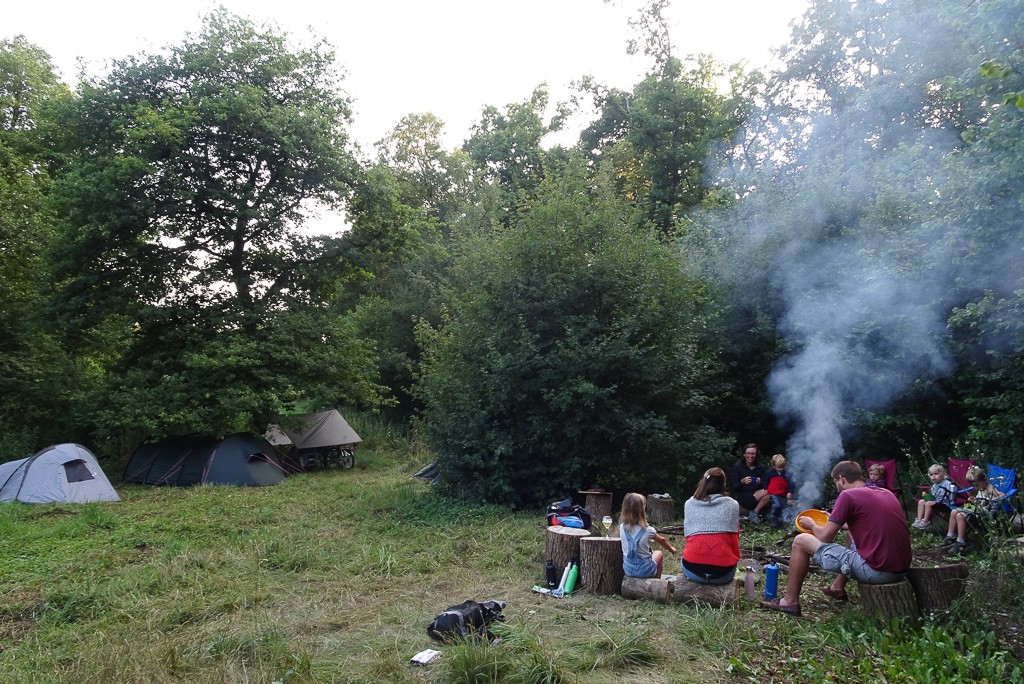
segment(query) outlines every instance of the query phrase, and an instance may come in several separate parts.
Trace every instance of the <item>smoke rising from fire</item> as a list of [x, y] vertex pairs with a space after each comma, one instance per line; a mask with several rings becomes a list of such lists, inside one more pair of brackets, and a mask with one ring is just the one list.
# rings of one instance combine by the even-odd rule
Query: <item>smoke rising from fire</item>
[[[844, 440], [851, 436], [858, 414], [884, 410], [913, 387], [954, 371], [947, 319], [952, 308], [990, 289], [1005, 294], [1020, 286], [1024, 276], [1019, 206], [1013, 211], [1021, 187], [1007, 189], [1012, 179], [984, 170], [984, 163], [960, 161], [966, 153], [961, 129], [927, 120], [938, 83], [972, 73], [984, 59], [1000, 55], [979, 51], [977, 41], [955, 40], [933, 7], [911, 17], [903, 3], [858, 5], [877, 8], [887, 31], [867, 26], [897, 47], [869, 67], [880, 73], [866, 78], [852, 56], [848, 64], [852, 86], [836, 77], [826, 105], [785, 144], [769, 142], [786, 161], [763, 165], [746, 177], [734, 175], [729, 179], [748, 191], [732, 213], [712, 219], [726, 248], [721, 269], [732, 272], [735, 289], [757, 299], [760, 308], [774, 307], [786, 352], [766, 380], [772, 410], [791, 435], [785, 450], [803, 504], [816, 505], [828, 499], [822, 487], [832, 466], [844, 457]], [[1011, 221], [997, 241], [977, 240], [970, 232], [992, 217]], [[787, 130], [786, 106], [765, 109], [765, 140]], [[751, 271], [770, 274], [749, 286], [743, 281]], [[1020, 26], [1024, 16], [1013, 21], [999, 26]], [[974, 182], [988, 172], [993, 182]], [[778, 302], [771, 302], [764, 289], [777, 294]], [[887, 50], [875, 44], [878, 56]]]

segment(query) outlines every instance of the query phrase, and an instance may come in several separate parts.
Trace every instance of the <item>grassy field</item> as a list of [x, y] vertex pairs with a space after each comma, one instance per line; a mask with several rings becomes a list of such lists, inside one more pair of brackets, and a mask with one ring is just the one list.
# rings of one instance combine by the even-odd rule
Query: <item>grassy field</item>
[[[119, 486], [123, 501], [109, 505], [0, 505], [0, 682], [119, 682], [281, 682], [739, 682], [1024, 681], [1020, 666], [981, 618], [878, 627], [860, 618], [855, 606], [838, 607], [814, 596], [818, 579], [808, 585], [803, 620], [767, 613], [744, 601], [736, 610], [666, 606], [582, 593], [558, 601], [529, 591], [542, 580], [544, 540], [543, 515], [448, 503], [409, 475], [423, 462], [396, 444], [361, 447], [355, 469], [298, 475], [274, 487], [165, 489]], [[507, 601], [501, 642], [491, 647], [471, 643], [439, 647], [428, 639], [426, 627], [438, 611], [467, 599]], [[444, 655], [428, 667], [411, 667], [408, 658], [428, 647], [438, 647]], [[773, 538], [765, 531], [744, 535], [744, 545], [769, 545]]]

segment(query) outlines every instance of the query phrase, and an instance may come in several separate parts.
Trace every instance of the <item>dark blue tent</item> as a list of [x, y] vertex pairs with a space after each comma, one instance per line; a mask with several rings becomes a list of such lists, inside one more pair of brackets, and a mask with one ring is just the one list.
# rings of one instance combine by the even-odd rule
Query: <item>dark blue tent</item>
[[238, 433], [222, 438], [201, 434], [194, 434], [171, 437], [158, 442], [141, 444], [134, 452], [124, 472], [123, 482], [156, 485], [169, 485], [184, 486], [202, 484], [214, 484], [252, 486], [276, 484], [285, 478], [280, 454], [266, 440], [250, 434]]

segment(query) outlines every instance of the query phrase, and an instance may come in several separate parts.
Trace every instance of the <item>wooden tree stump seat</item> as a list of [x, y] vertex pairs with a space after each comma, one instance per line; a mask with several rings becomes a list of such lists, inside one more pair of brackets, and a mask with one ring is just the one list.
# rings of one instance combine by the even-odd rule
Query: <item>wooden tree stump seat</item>
[[916, 595], [913, 586], [908, 579], [904, 579], [899, 582], [886, 584], [874, 584], [858, 583], [858, 588], [862, 609], [864, 613], [886, 622], [897, 617], [906, 617], [917, 618], [920, 614]]
[[966, 581], [969, 573], [968, 566], [964, 563], [910, 568], [907, 578], [913, 587], [918, 607], [922, 613], [946, 611], [954, 602], [966, 593]]
[[651, 600], [661, 603], [671, 603], [673, 594], [672, 586], [666, 579], [640, 578], [625, 576], [621, 582], [621, 595], [626, 598], [633, 599]]
[[547, 526], [546, 539], [545, 559], [552, 561], [559, 576], [569, 560], [580, 559], [580, 540], [591, 535], [590, 530], [560, 526]]
[[646, 503], [647, 519], [652, 525], [656, 525], [675, 521], [675, 513], [674, 500], [646, 495]]
[[618, 594], [623, 580], [623, 558], [620, 539], [616, 537], [601, 537], [591, 536], [580, 538], [580, 565], [582, 585], [588, 591], [599, 594]]
[[738, 603], [739, 591], [739, 584], [735, 581], [722, 585], [699, 584], [681, 576], [674, 581], [674, 599], [676, 603], [704, 603], [721, 608], [731, 606], [735, 607]]
[[591, 516], [593, 524], [600, 528], [603, 516], [612, 516], [612, 505], [613, 493], [599, 490], [585, 490], [578, 493], [585, 495], [585, 500], [584, 507]]
[[718, 607], [737, 606], [740, 587], [736, 581], [723, 585], [710, 585], [693, 582], [680, 575], [671, 580], [664, 579], [623, 577], [621, 591], [623, 598], [651, 600], [662, 603], [672, 602], [693, 604], [702, 603]]

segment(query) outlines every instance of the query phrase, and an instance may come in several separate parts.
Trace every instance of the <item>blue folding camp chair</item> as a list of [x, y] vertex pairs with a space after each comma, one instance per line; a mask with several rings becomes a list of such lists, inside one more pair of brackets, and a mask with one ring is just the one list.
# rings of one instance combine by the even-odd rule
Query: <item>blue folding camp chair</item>
[[1002, 511], [1011, 515], [1017, 511], [1016, 501], [1018, 493], [1016, 473], [1014, 469], [1010, 468], [1005, 468], [989, 463], [987, 466], [987, 472], [990, 484], [1004, 494], [1001, 504]]
[[971, 515], [968, 519], [969, 526], [977, 532], [979, 537], [987, 538], [991, 541], [993, 537], [1008, 537], [1012, 531], [1013, 519], [1017, 509], [1015, 502], [1017, 496], [1016, 475], [1014, 470], [988, 464], [987, 475], [989, 483], [1002, 493], [1002, 498], [992, 502], [992, 507], [988, 508], [989, 514], [983, 515]]

